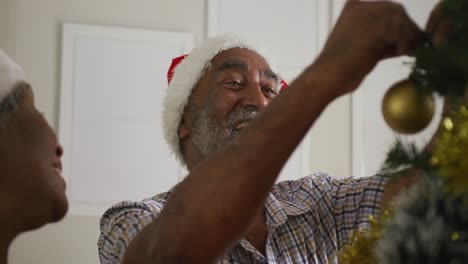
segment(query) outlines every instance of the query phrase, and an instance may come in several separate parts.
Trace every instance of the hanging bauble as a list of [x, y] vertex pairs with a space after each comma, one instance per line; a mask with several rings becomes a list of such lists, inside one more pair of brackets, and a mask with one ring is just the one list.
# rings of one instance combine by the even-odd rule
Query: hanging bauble
[[399, 133], [406, 134], [413, 134], [421, 131], [430, 124], [434, 114], [435, 104], [432, 94], [427, 94], [417, 89], [413, 83], [409, 80], [402, 80], [391, 87], [385, 94], [382, 105], [382, 110], [384, 118], [388, 125], [394, 130]]

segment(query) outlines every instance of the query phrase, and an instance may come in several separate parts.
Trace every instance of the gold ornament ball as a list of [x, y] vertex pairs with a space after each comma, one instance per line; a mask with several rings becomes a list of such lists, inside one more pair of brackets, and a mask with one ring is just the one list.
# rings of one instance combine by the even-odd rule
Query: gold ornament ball
[[395, 131], [402, 134], [413, 134], [421, 131], [430, 124], [434, 114], [435, 105], [433, 96], [419, 91], [410, 80], [402, 80], [391, 87], [385, 94], [382, 105], [382, 110], [384, 118], [388, 125]]

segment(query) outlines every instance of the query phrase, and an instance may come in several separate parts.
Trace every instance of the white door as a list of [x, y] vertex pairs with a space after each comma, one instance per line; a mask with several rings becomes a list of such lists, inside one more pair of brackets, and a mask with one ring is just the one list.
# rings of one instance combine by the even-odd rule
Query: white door
[[153, 31], [137, 29], [69, 24], [64, 25], [61, 100], [59, 136], [66, 150], [64, 157], [64, 175], [67, 177], [71, 214], [84, 214], [101, 215], [107, 207], [123, 200], [140, 200], [168, 190], [181, 179], [182, 170], [176, 162], [163, 138], [161, 124], [162, 100], [168, 86], [166, 76], [167, 70], [173, 58], [190, 51], [192, 44], [192, 35], [185, 33]]

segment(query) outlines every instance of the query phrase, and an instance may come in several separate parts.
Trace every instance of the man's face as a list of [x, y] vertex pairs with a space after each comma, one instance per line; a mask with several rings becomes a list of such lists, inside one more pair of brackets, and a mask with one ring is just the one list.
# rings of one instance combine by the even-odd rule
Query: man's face
[[65, 193], [65, 182], [61, 174], [61, 157], [64, 151], [58, 142], [55, 134], [42, 115], [35, 109], [33, 95], [29, 86], [25, 91], [24, 97], [19, 107], [12, 115], [0, 133], [0, 179], [0, 191], [12, 200], [17, 207], [23, 207], [18, 216], [18, 221], [24, 221], [22, 224], [24, 229], [30, 229], [38, 227], [48, 222], [60, 220], [65, 215], [68, 205]]
[[200, 80], [191, 97], [184, 115], [184, 122], [182, 127], [188, 128], [192, 146], [204, 157], [230, 142], [238, 132], [242, 130], [250, 121], [263, 111], [270, 102], [278, 93], [278, 76], [272, 72], [266, 61], [259, 55], [252, 51], [240, 48], [233, 48], [218, 54], [212, 61], [210, 67]]

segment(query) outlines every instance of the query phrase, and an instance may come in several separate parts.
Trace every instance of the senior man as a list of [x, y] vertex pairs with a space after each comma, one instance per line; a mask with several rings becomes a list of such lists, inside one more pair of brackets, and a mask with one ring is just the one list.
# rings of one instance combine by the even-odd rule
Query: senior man
[[336, 254], [348, 241], [351, 232], [369, 226], [369, 215], [375, 215], [404, 186], [411, 182], [390, 181], [384, 175], [358, 179], [335, 179], [325, 174], [317, 174], [294, 181], [287, 181], [274, 185], [277, 176], [290, 155], [325, 108], [335, 99], [356, 89], [365, 77], [381, 59], [408, 54], [422, 42], [424, 34], [407, 15], [400, 5], [385, 1], [351, 1], [346, 5], [321, 54], [293, 83], [278, 96], [282, 86], [281, 78], [258, 49], [235, 37], [223, 36], [209, 39], [189, 54], [174, 61], [175, 68], [164, 103], [163, 122], [165, 137], [176, 156], [189, 169], [189, 175], [179, 184], [167, 192], [140, 202], [123, 202], [109, 209], [101, 219], [101, 234], [98, 244], [101, 263], [324, 263], [337, 261]]

